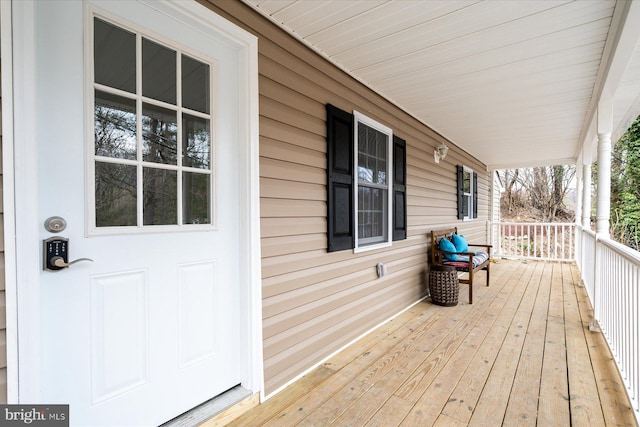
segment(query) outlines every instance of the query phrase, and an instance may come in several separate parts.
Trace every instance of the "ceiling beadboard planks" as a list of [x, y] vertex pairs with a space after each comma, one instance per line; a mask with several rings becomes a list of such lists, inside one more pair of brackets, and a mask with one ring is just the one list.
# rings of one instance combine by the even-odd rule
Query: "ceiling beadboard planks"
[[[551, 161], [574, 161], [598, 89], [599, 77], [604, 67], [605, 47], [615, 33], [612, 23], [615, 12], [623, 3], [612, 1], [366, 1], [244, 0], [301, 40], [382, 95], [469, 152], [491, 167], [509, 164], [547, 164]], [[627, 113], [634, 99], [625, 99], [620, 109]], [[631, 81], [631, 93], [640, 92], [640, 82]]]

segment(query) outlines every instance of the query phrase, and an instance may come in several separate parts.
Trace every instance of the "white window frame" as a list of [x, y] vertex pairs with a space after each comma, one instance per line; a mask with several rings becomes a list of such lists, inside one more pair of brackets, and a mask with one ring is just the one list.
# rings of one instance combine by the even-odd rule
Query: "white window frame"
[[[354, 111], [354, 187], [353, 198], [355, 217], [355, 243], [354, 252], [357, 253], [381, 248], [391, 246], [392, 242], [393, 212], [392, 206], [393, 200], [393, 160], [392, 156], [393, 152], [393, 134], [392, 129], [376, 121], [357, 111]], [[359, 151], [358, 128], [360, 123], [383, 133], [387, 135], [387, 167], [386, 171], [387, 185], [379, 187], [387, 190], [387, 196], [386, 211], [384, 214], [387, 224], [386, 239], [377, 243], [361, 242], [359, 237], [358, 208], [358, 190], [360, 186], [358, 176], [358, 155]], [[370, 184], [366, 187], [372, 187]]]
[[[473, 169], [463, 165], [463, 184], [462, 182], [463, 190], [463, 198], [468, 200], [467, 210], [464, 214], [463, 221], [473, 220], [473, 209], [474, 205], [473, 194], [474, 183], [473, 181], [474, 173]], [[464, 191], [464, 180], [467, 173], [469, 174], [470, 189], [469, 193]]]
[[[85, 49], [86, 65], [85, 69], [86, 93], [86, 182], [86, 232], [88, 236], [190, 231], [217, 231], [217, 188], [219, 180], [217, 175], [216, 154], [217, 128], [216, 123], [218, 104], [215, 97], [215, 86], [217, 79], [217, 69], [215, 60], [203, 56], [185, 46], [166, 39], [159, 35], [148, 31], [132, 23], [95, 8], [90, 8], [90, 18], [85, 30]], [[181, 106], [181, 76], [179, 71], [176, 76], [177, 106], [142, 96], [141, 49], [142, 37], [178, 52], [177, 61], [183, 54], [210, 66], [210, 114], [205, 114]], [[210, 195], [210, 224], [182, 224], [182, 206], [178, 202], [177, 211], [177, 224], [161, 225], [145, 225], [142, 209], [143, 169], [145, 165], [160, 170], [171, 170], [177, 172], [177, 201], [182, 200], [182, 171], [189, 172], [205, 173], [211, 176]], [[112, 159], [95, 155], [94, 126], [95, 90], [136, 100], [137, 142], [138, 160]], [[102, 162], [136, 166], [138, 170], [137, 177], [138, 197], [137, 226], [118, 226], [100, 227], [96, 226], [95, 195], [95, 163], [97, 159]], [[131, 93], [99, 84], [94, 82], [94, 27], [95, 17], [136, 34], [136, 93]], [[175, 110], [178, 124], [177, 135], [177, 165], [168, 165], [143, 161], [140, 152], [142, 143], [141, 116], [143, 103]], [[210, 171], [182, 166], [182, 113], [210, 120]], [[177, 71], [182, 67], [177, 63]]]

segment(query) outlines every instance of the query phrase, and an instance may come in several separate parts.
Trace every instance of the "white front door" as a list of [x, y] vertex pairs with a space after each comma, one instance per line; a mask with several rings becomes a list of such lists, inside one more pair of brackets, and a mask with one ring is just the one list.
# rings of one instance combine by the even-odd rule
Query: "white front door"
[[[55, 271], [39, 272], [39, 355], [19, 356], [37, 365], [40, 403], [70, 403], [71, 425], [159, 425], [240, 383], [246, 376], [248, 346], [246, 320], [246, 269], [249, 263], [243, 243], [246, 214], [242, 209], [247, 192], [242, 172], [240, 74], [242, 57], [223, 35], [175, 16], [180, 8], [168, 3], [129, 1], [35, 2], [36, 27], [35, 160], [32, 176], [37, 179], [39, 238], [65, 237], [69, 260], [92, 258]], [[59, 234], [45, 230], [44, 221], [51, 216], [63, 217], [68, 226]]]

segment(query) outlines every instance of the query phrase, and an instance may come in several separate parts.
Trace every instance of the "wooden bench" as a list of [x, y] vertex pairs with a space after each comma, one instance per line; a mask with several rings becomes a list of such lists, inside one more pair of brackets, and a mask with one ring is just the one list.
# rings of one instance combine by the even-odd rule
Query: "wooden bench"
[[[477, 257], [475, 252], [467, 252], [459, 253], [443, 251], [439, 249], [440, 240], [443, 238], [452, 239], [452, 235], [457, 232], [457, 227], [443, 230], [431, 230], [431, 265], [453, 265], [459, 271], [468, 273], [468, 279], [459, 279], [459, 283], [464, 283], [469, 285], [469, 303], [472, 304], [473, 300], [473, 280], [475, 273], [481, 270], [486, 270], [486, 285], [489, 287], [491, 250], [492, 245], [476, 244], [468, 244], [469, 247], [478, 247], [485, 248], [482, 252], [486, 252], [486, 259], [482, 259], [484, 256]], [[445, 260], [444, 255], [448, 253], [457, 255], [467, 259], [463, 261], [453, 261]], [[476, 259], [476, 265], [474, 265], [474, 256]]]

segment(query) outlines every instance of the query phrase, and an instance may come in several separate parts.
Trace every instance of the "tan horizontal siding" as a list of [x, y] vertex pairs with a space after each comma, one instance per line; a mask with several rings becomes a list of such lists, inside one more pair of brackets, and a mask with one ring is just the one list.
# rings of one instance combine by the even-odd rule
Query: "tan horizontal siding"
[[[321, 292], [328, 294], [332, 293], [331, 280], [335, 280], [339, 283], [349, 283], [343, 279], [351, 273], [365, 271], [369, 273], [375, 273], [375, 266], [378, 262], [389, 263], [409, 256], [420, 255], [425, 251], [421, 248], [411, 245], [392, 251], [387, 251], [383, 253], [363, 253], [359, 258], [342, 257], [346, 259], [329, 263], [324, 259], [316, 259], [312, 261], [315, 265], [308, 264], [304, 269], [269, 277], [263, 276], [263, 297], [265, 301], [264, 308], [268, 306], [267, 302], [270, 297], [276, 296], [301, 289], [306, 293], [312, 292], [315, 286]], [[292, 304], [298, 304], [297, 298], [292, 298]], [[392, 265], [388, 265], [388, 270], [392, 271]], [[269, 316], [269, 312], [265, 311], [265, 316]], [[411, 240], [419, 240], [415, 238]]]
[[326, 192], [325, 185], [321, 184], [314, 184], [279, 180], [262, 177], [260, 180], [260, 188], [261, 198], [287, 199], [308, 200], [326, 201]]
[[[5, 331], [6, 329], [6, 298], [5, 291], [3, 290], [1, 291], [0, 292], [0, 331]], [[0, 363], [0, 367], [7, 366], [1, 364]]]
[[288, 254], [325, 248], [327, 247], [327, 240], [325, 234], [314, 234], [310, 235], [286, 236], [279, 237], [262, 238], [262, 257], [271, 257]]
[[294, 125], [301, 129], [305, 129], [312, 133], [322, 134], [325, 129], [325, 125], [324, 120], [299, 111], [284, 103], [261, 96], [259, 106], [261, 112], [264, 112], [264, 116], [275, 121], [288, 125]]
[[5, 367], [7, 366], [6, 342], [6, 329], [2, 329], [4, 330], [0, 330], [0, 366]]
[[[264, 339], [266, 358], [274, 357], [290, 348], [292, 343], [302, 342], [337, 324], [347, 321], [352, 317], [355, 311], [362, 308], [364, 303], [372, 303], [369, 300], [372, 293], [387, 291], [391, 286], [404, 283], [410, 285], [421, 278], [415, 276], [415, 271], [409, 271], [402, 275], [392, 276], [385, 280], [379, 280], [375, 287], [368, 286], [366, 282], [358, 286], [353, 286], [343, 293], [334, 295], [328, 298], [323, 298], [324, 305], [317, 305], [309, 304], [312, 309], [307, 311], [304, 307], [283, 313], [277, 320], [270, 324], [266, 321], [265, 330], [270, 332], [270, 326], [283, 324], [296, 326], [281, 330], [274, 330], [272, 334]], [[331, 309], [327, 310], [327, 304]]]
[[[401, 290], [408, 284], [400, 282], [392, 282], [385, 291], [372, 294], [368, 298], [353, 305], [351, 314], [347, 319], [328, 328], [324, 328], [320, 333], [310, 336], [305, 340], [297, 343], [276, 355], [265, 360], [265, 387], [272, 388], [284, 383], [300, 373], [305, 369], [334, 352], [338, 348], [354, 339], [367, 330], [379, 324], [381, 320], [386, 318], [398, 312], [398, 308], [405, 307], [418, 299], [422, 293], [413, 286], [409, 289]], [[355, 329], [354, 325], [364, 325]]]
[[[285, 33], [241, 2], [218, 0], [202, 1], [217, 12], [259, 37], [260, 176], [264, 355], [265, 393], [269, 394], [353, 339], [425, 296], [427, 235], [432, 229], [456, 226], [473, 241], [486, 241], [490, 182], [484, 165], [429, 128], [356, 81]], [[390, 127], [395, 134], [407, 141], [407, 240], [393, 242], [391, 247], [356, 254], [349, 250], [327, 254], [326, 221], [326, 103], [348, 111], [356, 110]], [[464, 164], [478, 173], [479, 219], [472, 221], [457, 221], [456, 164]], [[443, 142], [451, 148], [447, 158], [437, 165], [433, 160], [433, 149]], [[387, 275], [378, 279], [375, 266], [381, 261], [387, 268]]]
[[262, 155], [262, 146], [267, 144], [269, 140], [284, 142], [288, 144], [307, 149], [320, 152], [326, 155], [326, 147], [323, 143], [325, 138], [321, 135], [315, 135], [303, 129], [287, 125], [265, 117], [260, 117], [261, 155]]
[[[314, 94], [307, 90], [303, 92], [298, 91], [290, 85], [287, 76], [293, 74], [285, 69], [279, 64], [275, 63], [269, 58], [263, 55], [260, 57], [261, 69], [259, 81], [261, 99], [277, 104], [283, 104], [285, 108], [280, 107], [271, 113], [277, 115], [274, 118], [280, 117], [287, 112], [291, 112], [294, 116], [285, 118], [282, 122], [286, 123], [290, 120], [297, 124], [303, 124], [306, 122], [298, 120], [298, 115], [313, 123], [313, 118], [317, 119], [319, 123], [323, 122], [324, 112], [324, 108], [313, 96]], [[323, 133], [322, 126], [317, 124], [313, 125], [309, 128], [303, 128], [310, 132], [317, 130], [317, 134], [321, 135]], [[299, 76], [295, 76], [295, 81], [299, 81]], [[271, 74], [268, 78], [264, 74]]]
[[325, 233], [327, 225], [325, 216], [315, 217], [303, 217], [291, 216], [293, 217], [273, 218], [261, 218], [261, 233], [263, 238], [271, 237], [284, 236], [301, 235], [321, 233]]
[[312, 150], [292, 144], [271, 139], [267, 137], [262, 137], [263, 143], [260, 148], [260, 153], [263, 159], [275, 159], [288, 162], [322, 169], [326, 170], [326, 153]]
[[326, 217], [326, 201], [322, 201], [291, 199], [281, 200], [283, 199], [265, 199], [261, 201], [260, 211], [261, 209], [261, 218], [279, 218], [292, 216], [299, 217]]
[[[322, 287], [316, 284], [290, 292], [265, 299], [264, 314], [265, 318], [264, 327], [265, 340], [271, 338], [297, 324], [299, 324], [290, 320], [306, 321], [321, 315], [326, 311], [327, 305], [336, 308], [342, 306], [356, 299], [361, 299], [374, 290], [387, 287], [389, 280], [398, 280], [411, 277], [416, 274], [416, 267], [420, 267], [424, 261], [421, 253], [417, 255], [385, 263], [389, 272], [384, 278], [377, 280], [375, 268], [371, 268], [328, 280]], [[371, 281], [375, 281], [375, 285], [370, 285]], [[297, 298], [290, 298], [293, 294]]]
[[267, 158], [261, 158], [260, 165], [261, 176], [268, 178], [307, 183], [325, 185], [326, 181], [326, 170], [301, 164]]
[[7, 393], [7, 386], [8, 388], [7, 379], [7, 368], [1, 368], [0, 371], [0, 402], [5, 403], [7, 403], [8, 398]]
[[[6, 330], [0, 330], [0, 403], [7, 403], [7, 363], [6, 334]], [[4, 295], [2, 297], [4, 300]]]
[[343, 251], [327, 254], [326, 248], [322, 248], [321, 250], [295, 253], [278, 257], [267, 258], [263, 257], [262, 262], [263, 293], [265, 285], [265, 279], [274, 276], [289, 272], [294, 272], [320, 265], [326, 265], [350, 258]]

